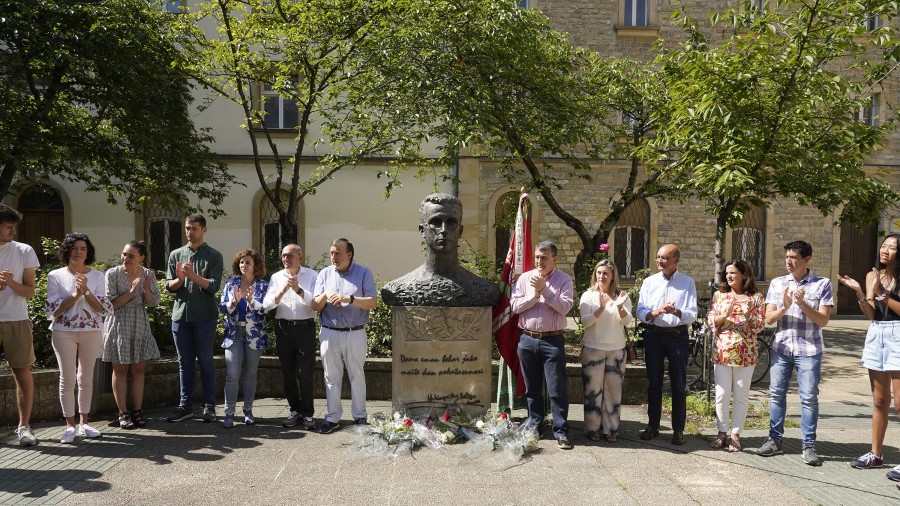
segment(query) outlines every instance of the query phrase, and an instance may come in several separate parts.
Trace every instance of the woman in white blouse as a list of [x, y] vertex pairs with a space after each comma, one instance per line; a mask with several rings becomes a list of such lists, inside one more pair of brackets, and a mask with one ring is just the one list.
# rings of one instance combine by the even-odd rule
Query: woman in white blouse
[[596, 442], [604, 435], [608, 443], [616, 442], [620, 419], [620, 408], [626, 364], [626, 341], [625, 328], [632, 320], [630, 299], [627, 293], [619, 290], [617, 269], [612, 261], [605, 259], [597, 264], [592, 274], [590, 288], [581, 295], [580, 304], [581, 321], [585, 329], [581, 358], [584, 392], [584, 423], [589, 439]]
[[[89, 438], [101, 437], [101, 433], [89, 424], [89, 417], [92, 394], [92, 383], [94, 367], [101, 350], [103, 325], [102, 316], [111, 312], [112, 306], [106, 296], [104, 274], [89, 267], [95, 260], [95, 249], [85, 234], [67, 234], [59, 248], [59, 258], [64, 267], [52, 271], [48, 274], [47, 287], [46, 313], [51, 321], [51, 341], [60, 369], [59, 395], [66, 426], [60, 443], [72, 443], [77, 435]], [[76, 405], [75, 388], [76, 382], [78, 387], [77, 406], [80, 417], [80, 428], [75, 423]]]

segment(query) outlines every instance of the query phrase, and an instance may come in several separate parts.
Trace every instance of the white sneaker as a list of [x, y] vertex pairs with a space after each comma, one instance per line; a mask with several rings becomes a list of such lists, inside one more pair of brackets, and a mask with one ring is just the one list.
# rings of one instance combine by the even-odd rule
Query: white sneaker
[[63, 435], [59, 441], [64, 444], [69, 444], [74, 442], [76, 435], [76, 427], [67, 427]]
[[79, 436], [83, 436], [87, 438], [97, 438], [102, 436], [101, 432], [88, 424], [81, 424], [78, 433]]
[[20, 446], [25, 447], [35, 445], [37, 442], [37, 440], [29, 426], [20, 426], [16, 431]]

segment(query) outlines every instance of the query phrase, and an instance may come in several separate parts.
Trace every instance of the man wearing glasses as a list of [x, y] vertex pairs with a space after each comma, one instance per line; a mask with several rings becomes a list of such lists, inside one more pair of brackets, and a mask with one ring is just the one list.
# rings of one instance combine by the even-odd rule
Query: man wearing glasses
[[192, 214], [185, 219], [185, 231], [188, 244], [171, 252], [168, 259], [166, 278], [166, 289], [173, 294], [172, 330], [179, 362], [180, 398], [178, 409], [166, 419], [170, 422], [178, 422], [195, 416], [192, 408], [195, 382], [195, 360], [199, 363], [201, 374], [203, 407], [202, 418], [205, 423], [215, 421], [215, 389], [216, 373], [213, 352], [218, 314], [216, 294], [220, 288], [223, 272], [223, 259], [221, 253], [209, 246], [203, 239], [207, 230], [205, 217], [199, 214]]
[[648, 380], [648, 426], [640, 435], [641, 440], [649, 440], [659, 436], [659, 431], [662, 408], [662, 391], [665, 360], [669, 361], [669, 376], [672, 392], [672, 444], [683, 445], [686, 416], [686, 373], [689, 347], [688, 328], [697, 318], [697, 301], [695, 284], [692, 278], [677, 270], [681, 252], [675, 244], [666, 244], [659, 249], [655, 259], [659, 272], [645, 279], [641, 287], [636, 314], [644, 329], [645, 360]]
[[557, 246], [549, 241], [543, 241], [536, 245], [534, 255], [534, 269], [524, 273], [517, 279], [511, 298], [512, 313], [519, 315], [520, 336], [517, 350], [526, 390], [525, 395], [529, 417], [522, 425], [521, 430], [536, 430], [540, 436], [545, 416], [543, 388], [545, 380], [551, 407], [553, 434], [560, 449], [568, 450], [574, 448], [568, 437], [569, 427], [567, 420], [569, 401], [567, 389], [566, 361], [563, 334], [567, 324], [566, 315], [572, 307], [574, 298], [573, 280], [568, 274], [556, 269]]
[[314, 289], [317, 275], [316, 271], [302, 266], [304, 255], [301, 247], [296, 244], [289, 244], [282, 249], [281, 258], [284, 269], [272, 275], [264, 302], [266, 310], [276, 309], [275, 317], [276, 349], [281, 365], [285, 398], [289, 402], [290, 414], [281, 424], [285, 427], [293, 427], [301, 423], [306, 430], [315, 429], [313, 395], [313, 370], [315, 363], [316, 342], [315, 327], [315, 312], [312, 308]]
[[318, 273], [314, 290], [313, 310], [320, 311], [320, 352], [323, 364], [327, 406], [325, 419], [319, 428], [319, 433], [326, 434], [339, 428], [342, 415], [341, 392], [343, 373], [346, 366], [351, 387], [351, 414], [356, 425], [367, 425], [364, 364], [367, 351], [367, 339], [365, 328], [370, 312], [378, 304], [374, 276], [369, 269], [354, 262], [355, 256], [352, 243], [343, 237], [332, 242], [329, 252], [332, 264]]

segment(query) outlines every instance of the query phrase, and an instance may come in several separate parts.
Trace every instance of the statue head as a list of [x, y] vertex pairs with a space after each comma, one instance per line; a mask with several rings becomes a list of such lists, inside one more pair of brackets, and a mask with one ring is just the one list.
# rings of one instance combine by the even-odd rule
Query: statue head
[[442, 193], [434, 193], [425, 197], [419, 208], [420, 218], [419, 230], [423, 237], [429, 250], [435, 253], [456, 253], [460, 236], [463, 230], [461, 223], [462, 213], [462, 208], [460, 200], [453, 195]]

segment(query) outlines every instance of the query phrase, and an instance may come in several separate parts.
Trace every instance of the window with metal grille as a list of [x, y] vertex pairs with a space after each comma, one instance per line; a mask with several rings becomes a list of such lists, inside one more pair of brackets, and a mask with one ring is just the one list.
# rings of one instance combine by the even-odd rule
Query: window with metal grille
[[641, 27], [648, 26], [648, 6], [649, 0], [624, 0], [624, 26]]
[[183, 245], [183, 224], [186, 213], [180, 210], [164, 208], [149, 204], [144, 212], [146, 237], [149, 258], [147, 260], [148, 267], [158, 271], [166, 272], [169, 253]]
[[516, 216], [519, 197], [519, 193], [515, 192], [509, 192], [502, 195], [497, 201], [495, 208], [494, 222], [495, 244], [495, 266], [503, 266], [508, 252], [513, 229], [515, 225]]
[[732, 258], [745, 260], [750, 264], [758, 281], [764, 279], [765, 237], [765, 208], [753, 205], [748, 210], [743, 219], [732, 231]]
[[[282, 226], [279, 221], [279, 215], [275, 206], [267, 197], [263, 197], [260, 202], [259, 222], [260, 239], [259, 243], [262, 250], [260, 253], [267, 263], [280, 261], [280, 253], [283, 246], [281, 238], [282, 236]], [[281, 195], [282, 202], [286, 207], [289, 197], [289, 192], [282, 190]], [[298, 204], [295, 225], [294, 236], [297, 236], [296, 224], [300, 224], [300, 213]]]
[[638, 199], [630, 204], [622, 214], [613, 230], [613, 259], [621, 278], [634, 278], [634, 272], [647, 268], [649, 264], [649, 240], [650, 218], [650, 207], [646, 199]]
[[879, 14], [874, 14], [866, 19], [865, 26], [868, 31], [873, 31], [878, 29], [882, 27], [882, 19]]

